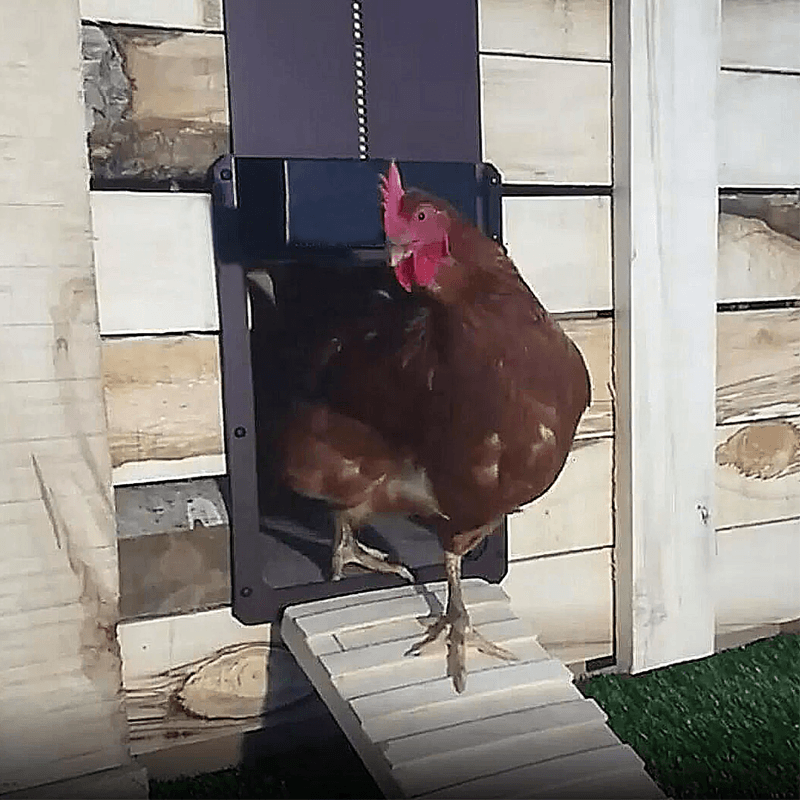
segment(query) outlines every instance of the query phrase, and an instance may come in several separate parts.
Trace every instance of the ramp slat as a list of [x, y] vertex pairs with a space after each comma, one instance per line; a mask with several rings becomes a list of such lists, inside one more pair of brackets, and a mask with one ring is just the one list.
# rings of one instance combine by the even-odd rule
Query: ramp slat
[[444, 608], [446, 589], [445, 583], [394, 588], [366, 594], [343, 596], [287, 608], [281, 630], [286, 642], [387, 797], [449, 797], [578, 796], [661, 797], [661, 793], [644, 772], [639, 758], [608, 729], [604, 712], [591, 700], [584, 698], [573, 685], [571, 673], [540, 646], [528, 625], [514, 615], [504, 591], [479, 579], [464, 580], [464, 596], [474, 625], [487, 638], [510, 649], [521, 659], [516, 662], [501, 661], [470, 650], [467, 656], [468, 676], [466, 692], [458, 696], [446, 674], [444, 643], [418, 656], [404, 656], [407, 649], [425, 634], [421, 619]]
[[454, 751], [434, 758], [427, 758], [397, 767], [394, 772], [395, 777], [411, 795], [427, 794], [440, 789], [479, 779], [487, 774], [503, 773], [520, 767], [553, 759], [574, 753], [577, 748], [592, 750], [618, 745], [616, 737], [600, 720], [589, 724], [554, 728], [508, 739], [488, 740], [480, 746], [461, 750], [457, 749], [458, 742], [454, 742]]
[[393, 764], [400, 766], [406, 763], [439, 756], [457, 750], [472, 750], [496, 741], [534, 734], [550, 729], [595, 723], [605, 724], [606, 716], [596, 704], [578, 699], [574, 699], [566, 702], [530, 708], [466, 722], [462, 724], [384, 742], [382, 747]]

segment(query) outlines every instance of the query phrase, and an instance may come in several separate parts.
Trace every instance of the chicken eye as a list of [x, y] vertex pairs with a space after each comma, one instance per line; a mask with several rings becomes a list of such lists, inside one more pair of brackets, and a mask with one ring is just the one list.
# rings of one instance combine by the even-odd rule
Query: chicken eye
[[426, 217], [426, 215], [424, 211], [419, 211], [417, 215], [417, 219], [421, 221], [423, 221]]

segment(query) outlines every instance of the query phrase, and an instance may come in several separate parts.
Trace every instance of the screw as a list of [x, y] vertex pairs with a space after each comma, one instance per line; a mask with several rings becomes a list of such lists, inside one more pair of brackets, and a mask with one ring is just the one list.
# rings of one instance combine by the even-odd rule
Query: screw
[[248, 586], [244, 586], [240, 591], [241, 596], [245, 598], [246, 598], [252, 595], [252, 588]]
[[228, 168], [220, 170], [220, 178], [227, 181], [232, 179], [232, 171]]
[[237, 426], [234, 430], [234, 434], [235, 438], [242, 438], [246, 436], [246, 428], [242, 426]]
[[493, 185], [497, 185], [499, 182], [498, 178], [495, 176], [494, 176], [490, 179], [490, 183]]

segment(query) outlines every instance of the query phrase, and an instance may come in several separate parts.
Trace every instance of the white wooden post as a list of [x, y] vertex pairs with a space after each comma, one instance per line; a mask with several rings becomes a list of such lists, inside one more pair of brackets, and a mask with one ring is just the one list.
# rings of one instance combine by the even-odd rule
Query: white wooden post
[[710, 572], [714, 550], [713, 497], [715, 370], [715, 308], [717, 249], [717, 165], [715, 141], [715, 105], [719, 58], [719, 0], [615, 0], [613, 17], [614, 223], [615, 379], [617, 395], [616, 511], [616, 591], [618, 664], [633, 673], [709, 654], [714, 645], [714, 614]]
[[[80, 20], [77, 0], [39, 0], [29, 3], [0, 2], [0, 135], [4, 155], [0, 191], [0, 561], [0, 794], [25, 790], [25, 796], [147, 797], [142, 771], [130, 762], [126, 716], [121, 695], [121, 665], [116, 635], [118, 584], [116, 537], [109, 454], [102, 391], [91, 236], [80, 61]], [[29, 787], [68, 780], [78, 781], [28, 793]]]

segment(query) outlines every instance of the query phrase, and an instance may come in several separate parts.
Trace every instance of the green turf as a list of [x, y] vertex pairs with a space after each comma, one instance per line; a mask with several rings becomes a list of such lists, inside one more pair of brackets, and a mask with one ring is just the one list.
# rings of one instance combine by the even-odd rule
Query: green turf
[[[599, 675], [579, 687], [603, 707], [616, 734], [635, 749], [666, 794], [678, 798], [798, 798], [800, 767], [800, 635], [783, 635], [699, 660], [632, 677]], [[380, 793], [354, 752], [344, 743], [325, 749], [308, 749], [285, 756], [266, 759], [256, 765], [172, 781], [150, 781], [150, 798], [359, 798], [380, 797]]]
[[648, 770], [668, 796], [679, 798], [798, 798], [800, 774], [800, 635], [783, 635], [717, 654], [702, 660], [676, 665], [633, 677], [617, 676], [597, 676], [581, 687], [583, 693], [595, 699], [609, 716], [609, 724], [619, 738], [631, 745], [645, 762]]

